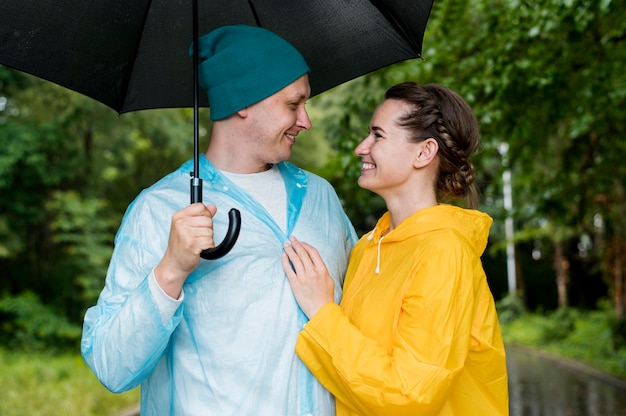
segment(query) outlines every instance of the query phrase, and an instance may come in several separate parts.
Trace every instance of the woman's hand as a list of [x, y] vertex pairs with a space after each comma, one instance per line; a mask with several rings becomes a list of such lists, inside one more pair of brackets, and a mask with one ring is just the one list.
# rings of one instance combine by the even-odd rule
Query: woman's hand
[[307, 243], [300, 242], [294, 237], [290, 237], [291, 244], [286, 243], [284, 247], [285, 252], [282, 257], [282, 263], [293, 292], [300, 307], [310, 320], [321, 307], [330, 302], [334, 302], [334, 282], [328, 272], [323, 260], [316, 249]]

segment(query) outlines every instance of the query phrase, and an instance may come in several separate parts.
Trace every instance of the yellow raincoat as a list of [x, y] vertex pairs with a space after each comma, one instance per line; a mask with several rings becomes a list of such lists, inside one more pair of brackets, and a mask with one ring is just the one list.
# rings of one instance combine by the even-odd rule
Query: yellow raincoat
[[374, 230], [360, 239], [352, 252], [344, 286], [344, 295], [340, 305], [332, 303], [325, 305], [305, 326], [298, 339], [296, 351], [310, 370], [337, 399], [337, 416], [360, 415], [420, 416], [435, 415], [508, 415], [508, 393], [505, 352], [493, 298], [487, 283], [480, 258], [486, 246], [491, 219], [487, 214], [448, 205], [439, 205], [418, 211], [389, 233], [389, 212], [382, 216]]

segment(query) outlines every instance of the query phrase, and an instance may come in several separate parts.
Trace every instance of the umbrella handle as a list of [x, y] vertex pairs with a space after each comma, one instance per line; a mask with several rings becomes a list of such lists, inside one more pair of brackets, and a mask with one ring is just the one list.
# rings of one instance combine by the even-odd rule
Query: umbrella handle
[[227, 254], [233, 247], [238, 238], [241, 225], [241, 220], [240, 213], [237, 209], [233, 208], [229, 211], [229, 226], [225, 238], [218, 246], [202, 251], [200, 255], [203, 259], [212, 260], [220, 258]]
[[[224, 240], [217, 246], [209, 249], [203, 250], [200, 255], [203, 259], [212, 260], [220, 258], [227, 254], [232, 249], [238, 238], [241, 226], [241, 217], [240, 213], [237, 209], [233, 208], [229, 212], [229, 225]], [[196, 169], [192, 174], [192, 178], [190, 183], [191, 187], [190, 191], [191, 203], [202, 202], [202, 180], [197, 175], [198, 170]]]

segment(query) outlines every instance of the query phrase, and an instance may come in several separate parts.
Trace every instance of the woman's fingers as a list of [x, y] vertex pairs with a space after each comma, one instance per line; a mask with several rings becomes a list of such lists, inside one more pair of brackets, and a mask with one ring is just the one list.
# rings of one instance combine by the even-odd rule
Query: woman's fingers
[[290, 281], [298, 277], [293, 267], [288, 254], [284, 253], [282, 256], [281, 260], [282, 262], [283, 268], [286, 274]]
[[313, 268], [313, 264], [308, 252], [299, 241], [292, 237], [291, 239], [291, 244], [287, 243], [285, 245], [285, 252], [289, 258], [297, 275], [301, 275], [306, 273]]
[[290, 239], [292, 248], [304, 264], [307, 265], [313, 264], [310, 257], [308, 251], [304, 245], [304, 243], [302, 243], [295, 238], [296, 237], [291, 237]]
[[308, 276], [313, 277], [320, 274], [326, 274], [327, 272], [325, 264], [319, 252], [311, 245], [299, 241], [294, 237], [290, 237], [290, 243], [285, 243], [284, 248], [286, 256], [283, 259], [283, 265], [286, 257], [291, 263], [289, 269], [293, 271], [299, 277], [304, 278]]
[[297, 275], [303, 271], [303, 266], [301, 261], [299, 257], [293, 248], [289, 243], [285, 243], [284, 248], [285, 253], [290, 263], [289, 269], [294, 271]]
[[306, 252], [311, 265], [317, 270], [325, 269], [325, 264], [321, 256], [317, 250], [312, 246], [307, 243], [300, 243], [302, 247]]
[[310, 318], [325, 304], [334, 301], [334, 282], [328, 273], [325, 265], [317, 250], [308, 244], [300, 242], [292, 236], [289, 242], [284, 244], [284, 253], [281, 258], [282, 264], [292, 289], [295, 297], [303, 312]]

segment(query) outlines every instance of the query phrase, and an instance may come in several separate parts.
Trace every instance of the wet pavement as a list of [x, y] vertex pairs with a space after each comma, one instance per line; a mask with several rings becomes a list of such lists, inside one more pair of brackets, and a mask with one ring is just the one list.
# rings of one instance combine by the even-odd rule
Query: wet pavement
[[[550, 355], [526, 348], [508, 346], [507, 351], [507, 366], [509, 381], [510, 416], [626, 416], [626, 381], [612, 377], [570, 360], [557, 359]], [[115, 416], [139, 416], [139, 405], [125, 411]]]
[[626, 381], [612, 377], [570, 360], [563, 360], [525, 348], [507, 347], [507, 364], [509, 379], [510, 416], [626, 416]]

